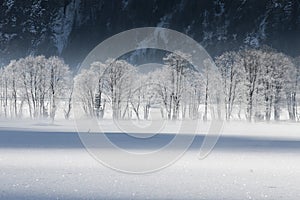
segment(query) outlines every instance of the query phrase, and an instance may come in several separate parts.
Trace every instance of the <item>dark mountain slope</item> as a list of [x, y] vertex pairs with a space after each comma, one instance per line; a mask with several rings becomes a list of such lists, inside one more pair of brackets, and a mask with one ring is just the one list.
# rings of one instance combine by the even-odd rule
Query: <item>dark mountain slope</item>
[[6, 63], [11, 59], [15, 59], [30, 54], [60, 55], [72, 66], [77, 66], [91, 49], [93, 49], [100, 42], [112, 35], [131, 28], [151, 26], [157, 26], [171, 28], [187, 34], [204, 45], [212, 56], [218, 55], [226, 50], [236, 49], [244, 45], [258, 46], [266, 44], [293, 56], [300, 55], [300, 3], [296, 0], [193, 0], [155, 0], [151, 1], [133, 0], [64, 0], [1, 0], [0, 5], [0, 58], [2, 63]]

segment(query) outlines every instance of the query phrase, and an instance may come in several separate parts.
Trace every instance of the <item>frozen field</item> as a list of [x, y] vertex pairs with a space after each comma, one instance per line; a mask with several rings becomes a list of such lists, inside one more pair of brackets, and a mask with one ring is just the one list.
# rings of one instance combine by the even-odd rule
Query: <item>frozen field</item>
[[[292, 200], [300, 199], [300, 125], [295, 123], [277, 124], [267, 124], [263, 123], [249, 124], [234, 122], [224, 125], [222, 135], [212, 153], [205, 160], [199, 160], [197, 156], [208, 125], [203, 123], [201, 131], [190, 148], [182, 158], [172, 165], [155, 173], [136, 175], [118, 172], [104, 166], [93, 159], [83, 146], [74, 128], [74, 122], [59, 121], [51, 125], [44, 121], [37, 122], [27, 121], [6, 121], [0, 120], [0, 199], [6, 200], [17, 199], [67, 199], [71, 200], [82, 199], [202, 199], [213, 200], [224, 199], [228, 200], [243, 199], [288, 199]], [[172, 133], [161, 134], [153, 137], [150, 144], [144, 145], [131, 145], [128, 136], [114, 130], [108, 135], [125, 148], [136, 148], [137, 151], [154, 148], [172, 137]], [[184, 133], [179, 137], [185, 137]]]

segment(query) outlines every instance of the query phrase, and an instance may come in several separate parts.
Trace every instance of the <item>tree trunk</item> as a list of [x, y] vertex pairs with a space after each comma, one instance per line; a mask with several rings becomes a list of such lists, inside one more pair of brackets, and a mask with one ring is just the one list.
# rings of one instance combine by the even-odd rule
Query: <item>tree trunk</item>
[[274, 120], [276, 121], [280, 120], [280, 102], [279, 91], [277, 90], [275, 94], [274, 103]]
[[206, 84], [205, 98], [205, 100], [204, 105], [205, 103], [204, 107], [205, 105], [204, 110], [203, 121], [207, 121], [208, 106], [208, 87]]

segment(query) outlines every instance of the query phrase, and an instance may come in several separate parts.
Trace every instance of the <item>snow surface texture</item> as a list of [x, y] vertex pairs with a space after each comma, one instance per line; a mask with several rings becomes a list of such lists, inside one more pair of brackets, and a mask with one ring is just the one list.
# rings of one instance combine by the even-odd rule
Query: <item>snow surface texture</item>
[[[57, 121], [53, 124], [46, 121], [37, 121], [33, 122], [29, 120], [15, 121], [0, 120], [0, 199], [68, 199], [72, 200], [81, 199], [212, 199], [294, 199], [300, 199], [299, 187], [300, 181], [300, 125], [295, 123], [275, 124], [267, 124], [263, 123], [249, 124], [238, 122], [232, 122], [224, 125], [222, 135], [212, 153], [204, 160], [197, 159], [198, 152], [209, 124], [201, 124], [201, 131], [190, 148], [182, 158], [169, 167], [154, 173], [138, 175], [120, 173], [104, 166], [92, 158], [83, 146], [76, 132], [73, 121]], [[136, 149], [154, 148], [160, 143], [169, 138], [171, 133], [155, 136], [153, 142], [145, 146], [134, 145]], [[125, 135], [112, 129], [111, 136], [125, 148], [133, 148]], [[110, 120], [103, 129], [109, 130]]]

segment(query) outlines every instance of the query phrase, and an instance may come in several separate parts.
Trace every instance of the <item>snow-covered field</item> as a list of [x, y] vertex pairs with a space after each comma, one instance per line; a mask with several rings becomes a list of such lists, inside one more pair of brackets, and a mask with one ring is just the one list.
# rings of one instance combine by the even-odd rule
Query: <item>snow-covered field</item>
[[[213, 151], [203, 161], [197, 158], [198, 153], [209, 124], [200, 124], [200, 131], [192, 145], [182, 158], [167, 168], [153, 173], [135, 175], [118, 172], [104, 166], [95, 160], [84, 148], [76, 131], [73, 121], [58, 121], [53, 124], [46, 121], [34, 121], [26, 120], [14, 121], [0, 120], [0, 199], [68, 199], [72, 200], [81, 199], [206, 199], [210, 200], [225, 199], [231, 200], [238, 199], [300, 199], [300, 124], [293, 123], [269, 124], [262, 123], [250, 124], [239, 122], [232, 122], [224, 125], [222, 135]], [[152, 143], [144, 146], [134, 145], [137, 151], [155, 147], [172, 136], [172, 132], [154, 136]], [[133, 148], [125, 135], [113, 130], [111, 134], [115, 141], [124, 144], [124, 148]], [[186, 137], [183, 133], [180, 137]], [[112, 123], [108, 121], [103, 124]]]

